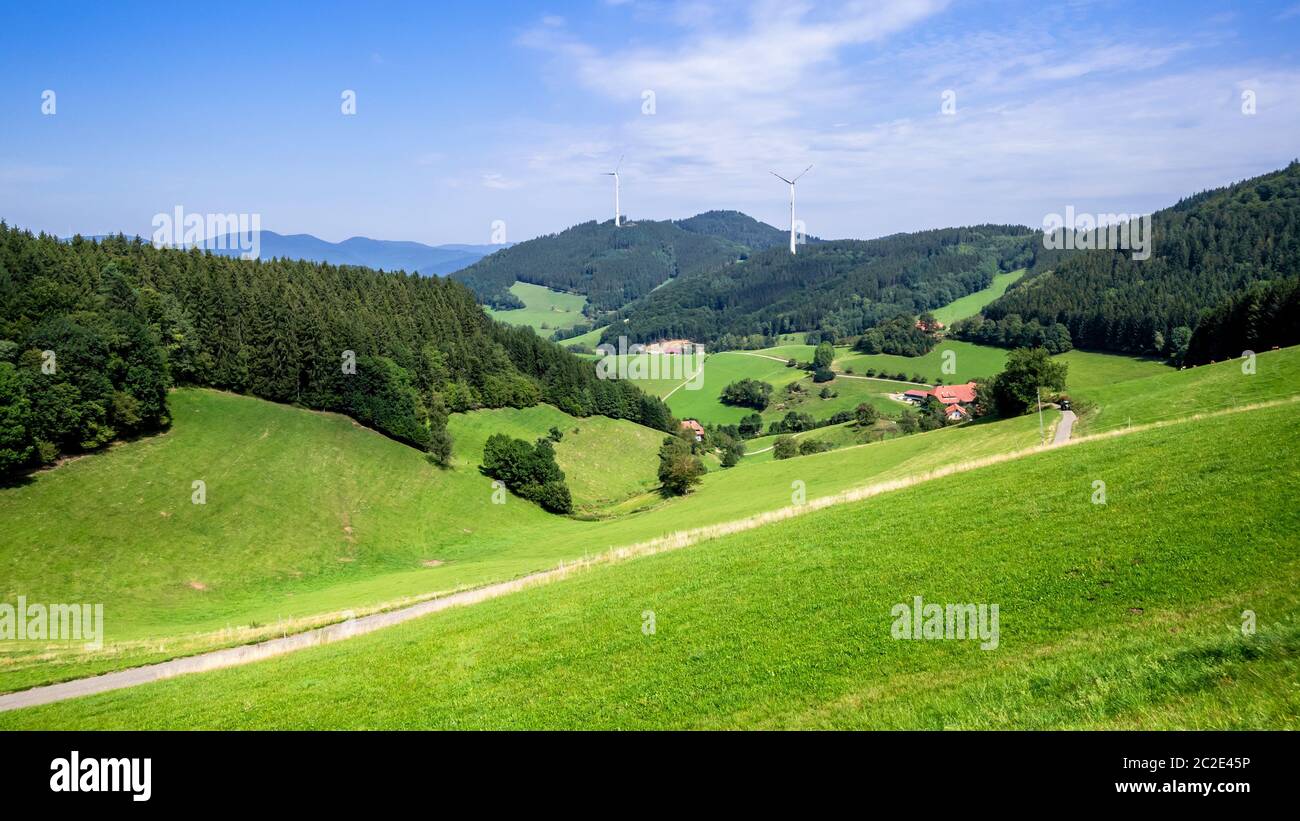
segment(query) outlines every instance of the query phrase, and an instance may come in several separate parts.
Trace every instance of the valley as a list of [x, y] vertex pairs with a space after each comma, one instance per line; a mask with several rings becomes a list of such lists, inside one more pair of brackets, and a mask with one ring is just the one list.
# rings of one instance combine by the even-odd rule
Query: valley
[[[1035, 282], [1032, 237], [1017, 227], [978, 227], [867, 241], [811, 241], [804, 256], [821, 277], [811, 290], [787, 287], [796, 270], [773, 230], [732, 211], [673, 222], [587, 225], [500, 250], [444, 281], [282, 261], [244, 270], [238, 261], [202, 256], [204, 270], [173, 269], [168, 254], [115, 241], [58, 245], [10, 230], [0, 261], [24, 277], [44, 276], [25, 249], [65, 258], [52, 276], [78, 320], [39, 326], [30, 338], [111, 351], [100, 360], [72, 357], [56, 383], [99, 418], [42, 416], [40, 403], [12, 406], [30, 415], [26, 469], [1, 489], [3, 597], [104, 604], [104, 645], [0, 640], [0, 692], [12, 692], [295, 635], [373, 614], [421, 613], [418, 619], [254, 663], [0, 714], [0, 727], [314, 728], [521, 727], [984, 728], [1177, 726], [1215, 728], [1294, 725], [1294, 695], [1276, 682], [1293, 668], [1296, 571], [1294, 414], [1300, 400], [1300, 346], [1178, 369], [1167, 351], [1048, 350], [963, 340], [966, 324]], [[968, 645], [899, 644], [889, 639], [889, 611], [912, 599], [999, 602], [1005, 628], [994, 655]], [[507, 440], [552, 458], [571, 507], [552, 513], [488, 471], [489, 451]], [[924, 406], [903, 396], [973, 381], [990, 388], [953, 417], [916, 427]], [[1046, 405], [1003, 412], [998, 386], [1033, 353]], [[140, 421], [115, 356], [185, 380], [149, 382], [156, 421]], [[0, 359], [0, 390], [40, 399], [48, 389], [13, 343]], [[668, 353], [602, 356], [637, 339], [702, 341], [707, 357]], [[1266, 608], [1271, 627], [1246, 643], [1222, 635], [1233, 608]], [[677, 441], [699, 472], [682, 493], [665, 479], [666, 442]], [[888, 346], [925, 342], [920, 352], [862, 353], [864, 336], [892, 321]], [[762, 407], [723, 402], [725, 387], [748, 383], [770, 391]], [[257, 342], [203, 318], [248, 312]], [[78, 259], [105, 263], [93, 297], [80, 286]], [[301, 352], [353, 344], [339, 380], [333, 363]], [[541, 285], [506, 278], [519, 260], [543, 263]], [[1245, 563], [1221, 546], [1251, 520]], [[1066, 400], [1078, 418], [1068, 436], [1051, 444]], [[726, 461], [727, 438], [754, 417], [740, 453]], [[223, 302], [204, 277], [225, 281], [244, 303]], [[926, 535], [936, 526], [967, 532], [965, 540]], [[21, 296], [15, 317], [45, 309]], [[120, 434], [77, 439], [129, 421]], [[365, 388], [347, 380], [350, 353]], [[1100, 680], [1114, 700], [1090, 697]], [[789, 329], [795, 315], [819, 327]], [[1222, 498], [1247, 504], [1224, 513]]]

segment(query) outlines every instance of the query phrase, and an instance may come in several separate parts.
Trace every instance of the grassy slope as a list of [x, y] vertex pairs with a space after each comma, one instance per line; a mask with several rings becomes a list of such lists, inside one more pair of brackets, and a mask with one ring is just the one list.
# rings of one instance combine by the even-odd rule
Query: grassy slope
[[[0, 689], [8, 690], [243, 642], [340, 618], [341, 611], [517, 576], [590, 553], [782, 507], [790, 503], [792, 480], [805, 481], [809, 498], [836, 493], [876, 478], [894, 478], [958, 459], [1012, 450], [1037, 443], [1036, 424], [1029, 418], [930, 433], [863, 447], [710, 473], [691, 496], [670, 500], [646, 493], [610, 510], [627, 515], [592, 523], [554, 516], [511, 496], [505, 505], [492, 505], [490, 483], [475, 470], [436, 471], [417, 453], [344, 419], [209, 391], [177, 391], [175, 428], [163, 437], [128, 444], [40, 475], [32, 484], [0, 493], [0, 518], [21, 524], [0, 533], [0, 566], [5, 569], [4, 601], [23, 593], [31, 601], [104, 601], [109, 643], [101, 654], [70, 652], [41, 660], [42, 647], [0, 647]], [[208, 505], [191, 510], [189, 484], [195, 465], [204, 465], [209, 488]], [[353, 543], [324, 515], [335, 507], [349, 509]], [[14, 510], [49, 510], [45, 516], [23, 518]], [[217, 505], [234, 485], [240, 501]], [[32, 554], [55, 555], [57, 561], [27, 562]], [[154, 510], [175, 514], [153, 520]]]
[[[618, 566], [335, 645], [247, 666], [0, 716], [0, 727], [295, 727], [611, 727], [1300, 727], [1300, 697], [1294, 689], [1300, 646], [1300, 545], [1294, 537], [1300, 456], [1292, 405], [1194, 422], [1055, 450]], [[1000, 647], [986, 652], [970, 641], [897, 641], [891, 638], [891, 607], [918, 595], [930, 602], [994, 602], [1000, 606]], [[948, 522], [964, 537], [916, 542], [918, 524]], [[1238, 629], [1243, 608], [1259, 612], [1260, 634], [1246, 639]], [[1104, 477], [1110, 491], [1107, 506], [1090, 505], [1092, 479]], [[643, 611], [655, 613], [655, 635], [642, 634]]]
[[502, 433], [531, 442], [547, 434], [551, 427], [557, 427], [563, 434], [562, 440], [555, 445], [557, 462], [565, 473], [576, 506], [580, 511], [597, 509], [657, 487], [658, 449], [666, 434], [630, 422], [597, 416], [578, 420], [551, 406], [540, 405], [528, 408], [483, 410], [451, 416], [449, 429], [456, 443], [455, 463], [471, 471], [481, 464], [483, 447], [490, 434]]
[[[718, 399], [725, 385], [744, 378], [756, 379], [773, 385], [776, 389], [770, 406], [761, 413], [766, 426], [792, 410], [809, 414], [820, 421], [840, 411], [851, 410], [863, 402], [873, 404], [885, 414], [896, 416], [904, 406], [888, 398], [887, 394], [904, 391], [914, 386], [888, 381], [841, 378], [817, 385], [805, 371], [788, 367], [781, 361], [742, 352], [723, 352], [711, 355], [706, 359], [703, 379], [698, 381], [699, 389], [691, 389], [689, 384], [673, 393], [667, 404], [678, 418], [693, 418], [710, 424], [734, 424], [752, 413], [751, 409], [726, 405]], [[806, 392], [792, 401], [786, 401], [781, 389], [791, 382], [799, 382]], [[664, 395], [663, 384], [677, 387], [681, 380], [642, 383]], [[819, 394], [823, 386], [828, 386], [839, 395], [829, 399], [821, 399]]]
[[579, 345], [584, 345], [588, 347], [595, 348], [598, 344], [601, 336], [606, 326], [600, 326], [584, 334], [566, 339], [558, 343], [564, 347], [569, 347]]
[[1293, 395], [1300, 384], [1300, 346], [1258, 355], [1255, 373], [1250, 375], [1243, 373], [1241, 360], [1236, 360], [1180, 371], [1161, 366], [1154, 376], [1139, 380], [1099, 384], [1084, 394], [1092, 407], [1081, 417], [1080, 430], [1086, 434], [1134, 424], [1183, 417], [1196, 413]]
[[549, 331], [570, 328], [585, 320], [582, 310], [586, 303], [586, 296], [555, 291], [543, 286], [517, 281], [509, 290], [525, 304], [524, 308], [502, 311], [485, 309], [494, 319], [514, 325], [529, 325], [549, 337]]
[[[911, 384], [871, 379], [858, 379], [841, 376], [825, 383], [814, 383], [810, 377], [798, 381], [805, 391], [791, 400], [785, 400], [779, 392], [775, 394], [776, 400], [761, 414], [766, 424], [785, 416], [790, 410], [808, 414], [818, 421], [824, 420], [841, 411], [852, 411], [860, 404], [867, 403], [875, 406], [884, 416], [897, 417], [906, 406], [899, 402], [889, 398], [889, 394], [896, 394], [917, 387]], [[829, 387], [836, 395], [825, 400], [819, 396], [823, 387]]]
[[[551, 516], [520, 500], [493, 507], [487, 480], [467, 470], [435, 471], [418, 454], [341, 418], [208, 391], [177, 391], [175, 428], [163, 436], [122, 446], [41, 474], [30, 485], [0, 491], [2, 601], [24, 594], [32, 601], [104, 601], [111, 645], [102, 656], [33, 661], [11, 651], [0, 654], [0, 688], [9, 689], [167, 657], [215, 644], [244, 642], [274, 632], [277, 619], [322, 614], [519, 575], [577, 556], [681, 530], [735, 519], [790, 504], [792, 481], [804, 480], [810, 500], [871, 481], [911, 475], [947, 463], [1029, 447], [1038, 441], [1036, 418], [969, 425], [784, 461], [746, 460], [736, 468], [707, 475], [697, 493], [670, 501], [642, 495], [618, 507], [626, 516], [596, 523]], [[1243, 377], [1236, 362], [1165, 374], [1123, 386], [1115, 398], [1137, 422], [1180, 407], [1168, 397], [1220, 406], [1293, 394], [1300, 375], [1300, 348], [1260, 355], [1258, 376]], [[209, 504], [201, 509], [189, 504], [190, 482], [198, 473], [209, 481]], [[264, 627], [231, 635], [196, 634], [230, 625], [239, 628], [258, 623]], [[351, 539], [342, 531], [341, 511], [350, 515]], [[189, 587], [190, 580], [208, 585], [203, 592]], [[423, 566], [430, 558], [445, 561], [440, 567]]]
[[1103, 387], [1134, 379], [1170, 374], [1174, 371], [1169, 365], [1159, 360], [1115, 354], [1074, 350], [1056, 356], [1057, 361], [1065, 362], [1068, 366], [1067, 390], [1088, 395]]
[[[921, 375], [924, 381], [932, 383], [941, 380], [949, 384], [965, 382], [975, 378], [996, 376], [1004, 367], [1007, 351], [1003, 349], [953, 340], [945, 340], [928, 353], [918, 357], [908, 357], [886, 354], [858, 354], [847, 348], [837, 349], [834, 365], [837, 370], [852, 368], [855, 374], [865, 374], [868, 368], [885, 371], [892, 375], [901, 372], [906, 373], [910, 379], [914, 373]], [[949, 350], [954, 354], [954, 374], [943, 373], [944, 356]]]
[[678, 418], [694, 418], [704, 422], [719, 424], [736, 424], [753, 410], [725, 405], [718, 399], [722, 391], [730, 383], [746, 378], [767, 382], [777, 388], [806, 376], [804, 371], [787, 367], [784, 362], [740, 352], [722, 352], [708, 355], [705, 362], [703, 379], [698, 381], [699, 389], [691, 389], [690, 385], [675, 392], [668, 400], [668, 406]]
[[1028, 269], [1020, 269], [1012, 272], [995, 274], [992, 284], [987, 288], [958, 299], [947, 305], [932, 312], [937, 320], [947, 326], [959, 320], [973, 316], [978, 313], [987, 305], [1004, 294], [1011, 285], [1025, 275]]

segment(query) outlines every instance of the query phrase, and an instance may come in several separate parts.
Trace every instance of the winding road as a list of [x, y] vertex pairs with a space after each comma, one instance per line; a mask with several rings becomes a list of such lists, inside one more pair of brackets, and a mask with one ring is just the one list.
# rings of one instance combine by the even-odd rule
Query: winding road
[[1069, 440], [1074, 423], [1077, 418], [1074, 412], [1069, 410], [1061, 411], [1061, 417], [1056, 429], [1053, 444], [1061, 444]]

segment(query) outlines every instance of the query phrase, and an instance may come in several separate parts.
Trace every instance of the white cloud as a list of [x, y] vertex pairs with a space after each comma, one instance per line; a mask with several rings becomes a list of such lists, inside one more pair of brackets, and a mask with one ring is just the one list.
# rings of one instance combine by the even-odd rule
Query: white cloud
[[[624, 153], [623, 200], [626, 212], [641, 218], [681, 217], [709, 208], [739, 208], [782, 227], [787, 219], [784, 188], [766, 172], [795, 173], [812, 161], [817, 166], [800, 184], [800, 216], [821, 236], [876, 236], [897, 231], [990, 221], [1038, 224], [1043, 214], [1071, 204], [1101, 212], [1153, 210], [1197, 190], [1279, 167], [1297, 153], [1291, 135], [1300, 131], [1300, 71], [1259, 66], [1191, 66], [1205, 42], [1190, 34], [1162, 38], [1148, 30], [1125, 37], [1050, 20], [1023, 21], [1011, 29], [947, 34], [945, 26], [927, 25], [942, 3], [841, 4], [828, 11], [801, 4], [763, 5], [725, 26], [694, 29], [666, 45], [596, 46], [562, 25], [531, 30], [520, 41], [552, 57], [565, 80], [601, 100], [627, 105], [623, 116], [594, 111], [591, 122], [511, 122], [510, 131], [529, 134], [528, 150], [502, 165], [531, 196], [546, 190], [550, 231], [583, 219], [603, 218], [607, 187], [598, 174]], [[1242, 116], [1239, 91], [1247, 86], [1258, 93], [1259, 115]], [[940, 93], [950, 87], [958, 92], [957, 116], [940, 115]], [[640, 115], [641, 89], [656, 90], [658, 114]]]

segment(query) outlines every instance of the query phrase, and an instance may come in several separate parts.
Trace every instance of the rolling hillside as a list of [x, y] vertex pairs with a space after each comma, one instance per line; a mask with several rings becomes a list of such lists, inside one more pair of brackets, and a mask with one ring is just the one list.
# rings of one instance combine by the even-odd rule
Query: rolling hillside
[[[1186, 198], [1175, 205], [1154, 213], [1150, 260], [1137, 260], [1128, 250], [1048, 251], [1036, 242], [1034, 272], [982, 311], [993, 322], [1013, 316], [1049, 327], [1060, 322], [1067, 327], [1076, 347], [1144, 354], [1159, 348], [1162, 354], [1180, 355], [1174, 330], [1194, 331], [1201, 312], [1215, 307], [1253, 283], [1295, 276], [1300, 269], [1300, 161], [1282, 170]], [[979, 327], [968, 328], [964, 338], [982, 342]]]
[[[351, 640], [266, 662], [3, 715], [4, 728], [432, 728], [1042, 728], [1296, 728], [1295, 659], [1300, 643], [1300, 545], [1292, 536], [1300, 520], [1293, 503], [1300, 460], [1294, 437], [1294, 404], [1132, 433], [1025, 457], [613, 567]], [[894, 606], [916, 596], [928, 602], [994, 602], [1001, 612], [995, 649], [982, 650], [979, 641], [900, 641], [893, 637]], [[917, 522], [946, 523], [966, 536], [916, 545]], [[1242, 608], [1262, 613], [1259, 635], [1241, 635]], [[1110, 491], [1107, 505], [1090, 504], [1092, 478], [1104, 476]]]
[[567, 330], [584, 321], [583, 310], [586, 304], [585, 297], [553, 290], [545, 287], [524, 282], [517, 282], [509, 288], [510, 293], [519, 300], [523, 307], [507, 310], [486, 309], [493, 319], [509, 324], [533, 327], [542, 337], [548, 337], [556, 330]]
[[0, 481], [66, 456], [93, 451], [118, 439], [164, 431], [172, 420], [166, 393], [174, 385], [214, 387], [343, 414], [445, 462], [452, 446], [445, 429], [447, 413], [485, 407], [521, 407], [547, 402], [578, 416], [602, 415], [632, 419], [666, 431], [673, 427], [667, 408], [631, 383], [598, 379], [594, 366], [531, 332], [490, 321], [465, 286], [448, 279], [300, 261], [248, 261], [112, 238], [97, 242], [39, 236], [0, 224]]
[[[6, 690], [257, 639], [341, 619], [343, 610], [364, 612], [463, 586], [510, 578], [609, 549], [696, 528], [710, 528], [788, 507], [794, 481], [804, 481], [809, 501], [870, 483], [904, 479], [943, 467], [1033, 447], [1039, 440], [1035, 417], [961, 426], [783, 461], [757, 460], [708, 474], [692, 495], [667, 501], [652, 493], [631, 496], [605, 510], [614, 517], [592, 522], [550, 515], [515, 498], [493, 506], [490, 483], [467, 467], [475, 456], [461, 452], [451, 470], [436, 470], [415, 451], [358, 426], [348, 419], [210, 391], [177, 391], [173, 396], [177, 414], [173, 430], [36, 474], [28, 484], [0, 490], [0, 517], [15, 524], [0, 534], [0, 563], [10, 599], [20, 591], [36, 600], [103, 600], [111, 617], [105, 650], [98, 654], [42, 648], [38, 657], [7, 653], [0, 688]], [[1192, 410], [1222, 408], [1294, 395], [1300, 380], [1300, 348], [1260, 355], [1258, 374], [1247, 377], [1234, 362], [1129, 381], [1121, 386], [1126, 425], [1166, 418], [1178, 395], [1206, 397]], [[617, 438], [566, 433], [559, 455], [576, 486], [590, 478], [594, 501], [636, 490], [634, 478], [607, 475], [634, 463]], [[548, 408], [495, 411], [452, 419], [466, 449], [496, 426], [537, 435], [557, 419]], [[191, 504], [193, 480], [207, 482], [207, 505]], [[42, 564], [26, 561], [36, 551], [51, 558]], [[580, 430], [593, 420], [573, 420]]]
[[698, 225], [709, 228], [709, 234], [687, 229], [682, 223], [667, 221], [632, 221], [616, 229], [612, 221], [583, 223], [561, 232], [523, 242], [500, 251], [452, 276], [472, 289], [482, 303], [500, 310], [518, 309], [524, 305], [509, 289], [517, 281], [587, 296], [593, 312], [614, 311], [675, 277], [722, 267], [746, 255], [750, 248], [725, 237], [729, 234], [752, 234], [753, 228], [744, 222], [734, 231], [727, 228], [725, 219], [708, 218]]
[[747, 343], [751, 337], [769, 338], [796, 331], [820, 331], [837, 339], [857, 335], [884, 319], [940, 307], [993, 286], [995, 275], [1022, 268], [1030, 257], [1033, 234], [1025, 227], [987, 225], [903, 234], [872, 240], [840, 240], [809, 243], [794, 257], [782, 246], [755, 253], [742, 263], [710, 268], [681, 278], [670, 287], [649, 294], [619, 313], [628, 322], [612, 324], [605, 338], [627, 335], [633, 342], [682, 337], [723, 347], [757, 347]]

